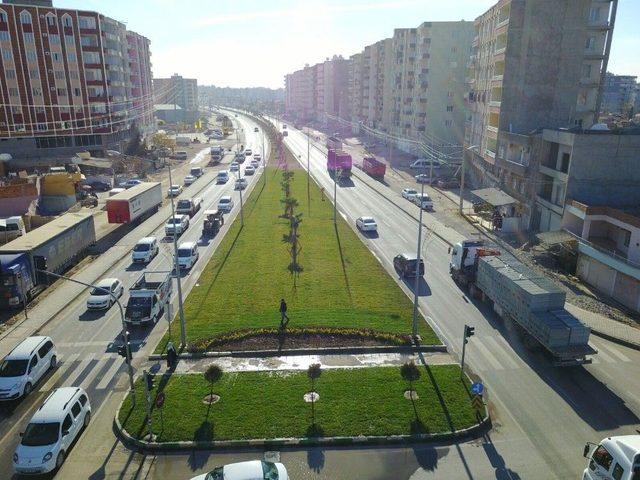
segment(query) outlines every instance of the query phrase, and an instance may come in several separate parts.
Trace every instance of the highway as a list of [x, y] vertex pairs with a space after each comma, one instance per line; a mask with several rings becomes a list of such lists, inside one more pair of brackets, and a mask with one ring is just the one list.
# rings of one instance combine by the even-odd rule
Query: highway
[[[76, 298], [69, 301], [63, 311], [54, 317], [40, 330], [38, 334], [52, 336], [58, 352], [58, 367], [40, 382], [26, 399], [0, 411], [0, 430], [3, 434], [0, 440], [0, 464], [7, 467], [6, 473], [12, 470], [11, 462], [19, 437], [35, 410], [52, 390], [60, 386], [80, 386], [88, 392], [94, 413], [93, 424], [103, 404], [116, 392], [124, 393], [128, 388], [125, 364], [116, 347], [121, 344], [121, 318], [116, 304], [107, 311], [86, 311], [87, 291]], [[240, 209], [239, 192], [234, 190], [235, 174], [231, 173], [229, 181], [224, 185], [215, 184], [217, 170], [226, 169], [233, 158], [233, 154], [227, 154], [222, 165], [205, 168], [205, 174], [175, 199], [197, 196], [203, 197], [203, 207], [194, 215], [186, 232], [178, 238], [178, 243], [185, 241], [198, 241], [200, 258], [189, 272], [180, 272], [184, 297], [196, 285], [199, 275]], [[166, 271], [173, 270], [173, 243], [171, 237], [164, 237], [164, 221], [171, 215], [170, 205], [166, 205], [157, 213], [133, 230], [107, 252], [94, 261], [106, 264], [116, 256], [125, 256], [104, 272], [101, 278], [116, 277], [123, 281], [126, 289], [121, 301], [126, 306], [128, 289], [145, 270]], [[135, 366], [146, 358], [168, 326], [166, 316], [155, 325], [129, 328]], [[225, 226], [216, 237], [207, 241], [201, 239], [204, 210], [215, 207], [222, 195], [231, 195], [236, 203], [230, 215], [225, 215]], [[138, 239], [150, 235], [156, 236], [160, 241], [160, 252], [148, 265], [132, 264], [130, 252]], [[244, 119], [239, 119], [246, 136], [246, 147], [262, 152], [262, 136], [253, 132], [255, 124]], [[204, 150], [191, 160], [190, 164], [204, 166], [210, 159]], [[171, 324], [174, 343], [179, 344], [179, 318]], [[77, 447], [84, 445], [94, 429], [92, 424], [79, 440]], [[249, 183], [247, 193], [262, 175], [246, 176]], [[177, 312], [177, 290], [174, 279], [173, 294], [173, 311]], [[83, 460], [75, 455], [74, 448], [66, 463]], [[182, 175], [173, 179], [175, 183], [182, 183]], [[105, 411], [104, 414], [113, 418], [114, 411]], [[60, 473], [59, 478], [73, 478]], [[250, 163], [246, 161], [240, 170]]]

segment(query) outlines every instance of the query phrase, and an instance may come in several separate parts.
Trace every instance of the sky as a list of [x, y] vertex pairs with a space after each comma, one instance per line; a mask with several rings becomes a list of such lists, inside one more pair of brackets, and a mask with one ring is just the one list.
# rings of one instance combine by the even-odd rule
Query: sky
[[[153, 76], [160, 78], [176, 73], [189, 78], [196, 78], [201, 85], [244, 87], [261, 86], [273, 88], [283, 87], [285, 74], [338, 54], [347, 57], [362, 50], [364, 46], [393, 35], [393, 28], [417, 27], [423, 21], [472, 21], [498, 0], [180, 0], [53, 0], [57, 8], [76, 8], [97, 11], [127, 24], [128, 28], [148, 37], [151, 42]], [[608, 70], [617, 74], [640, 75], [640, 0], [619, 0], [618, 10]]]

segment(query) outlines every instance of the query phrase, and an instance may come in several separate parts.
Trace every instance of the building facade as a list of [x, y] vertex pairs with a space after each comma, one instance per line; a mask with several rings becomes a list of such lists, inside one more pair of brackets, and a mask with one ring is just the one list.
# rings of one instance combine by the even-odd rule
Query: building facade
[[0, 110], [0, 153], [10, 153], [16, 160], [23, 159], [28, 164], [41, 162], [41, 158], [71, 155], [79, 151], [89, 151], [95, 156], [102, 156], [107, 149], [121, 150], [130, 138], [134, 124], [143, 134], [154, 129], [149, 40], [134, 32], [127, 30], [125, 24], [93, 11], [54, 8], [51, 1], [14, 1], [0, 4], [0, 95], [2, 106]]
[[307, 65], [302, 69], [294, 72], [285, 76], [285, 113], [302, 120], [310, 120], [315, 117], [317, 93], [316, 92], [316, 68]]
[[617, 75], [607, 72], [605, 78], [603, 90], [602, 107], [601, 112], [607, 114], [629, 114], [633, 108], [636, 114], [635, 107], [636, 99], [638, 88], [637, 77], [628, 75]]
[[153, 78], [155, 104], [175, 104], [181, 107], [186, 121], [194, 121], [199, 117], [198, 110], [199, 105], [197, 80], [184, 78], [175, 73], [171, 78]]
[[539, 129], [567, 127], [589, 128], [596, 122], [601, 100], [601, 88], [611, 42], [617, 0], [501, 0], [475, 21], [476, 36], [473, 40], [468, 72], [469, 91], [467, 97], [469, 113], [465, 130], [465, 148], [471, 180], [478, 186], [500, 187], [523, 204], [523, 228], [527, 229], [532, 218], [536, 190], [531, 179], [536, 177], [541, 145], [532, 133]]

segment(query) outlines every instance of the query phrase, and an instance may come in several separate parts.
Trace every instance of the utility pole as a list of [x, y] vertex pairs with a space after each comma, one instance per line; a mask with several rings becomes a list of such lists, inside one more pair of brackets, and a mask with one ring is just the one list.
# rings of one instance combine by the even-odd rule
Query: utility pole
[[147, 370], [143, 370], [143, 381], [145, 389], [145, 395], [147, 411], [147, 422], [149, 430], [149, 441], [153, 441], [153, 434], [152, 411], [152, 406], [151, 391], [153, 387], [153, 378]]
[[307, 128], [307, 175], [307, 184], [308, 202], [308, 206], [310, 210], [310, 155], [310, 132], [308, 126]]
[[474, 335], [475, 329], [475, 327], [472, 327], [465, 324], [464, 329], [463, 341], [463, 345], [461, 361], [461, 378], [463, 378], [464, 372], [464, 365], [465, 359], [466, 345], [468, 342], [468, 338]]
[[[186, 347], [186, 328], [184, 314], [182, 290], [180, 272], [178, 261], [177, 231], [174, 223], [173, 235], [174, 257], [174, 262], [175, 276], [177, 283], [180, 321], [181, 333], [181, 347]], [[174, 198], [171, 194], [171, 202], [172, 218], [175, 218], [175, 213]], [[171, 166], [168, 165], [170, 187], [172, 184]]]
[[459, 212], [461, 216], [463, 213], [463, 196], [465, 179], [466, 161], [466, 151], [478, 148], [478, 145], [472, 145], [463, 150], [462, 155], [461, 177], [460, 184], [459, 207]]
[[412, 324], [412, 335], [415, 341], [417, 340], [418, 332], [418, 310], [419, 288], [421, 252], [423, 213], [423, 208], [422, 204], [424, 196], [424, 182], [421, 182], [421, 195], [419, 220], [418, 227], [416, 265], [414, 289], [413, 321]]

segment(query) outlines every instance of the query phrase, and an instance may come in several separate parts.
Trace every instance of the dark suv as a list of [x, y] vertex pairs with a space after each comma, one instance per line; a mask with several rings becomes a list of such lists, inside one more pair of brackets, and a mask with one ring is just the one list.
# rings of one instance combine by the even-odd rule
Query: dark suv
[[[418, 263], [417, 259], [414, 255], [406, 254], [400, 254], [395, 256], [393, 261], [394, 267], [401, 277], [416, 277], [416, 264]], [[421, 257], [417, 274], [420, 276], [424, 276], [424, 262]]]

